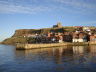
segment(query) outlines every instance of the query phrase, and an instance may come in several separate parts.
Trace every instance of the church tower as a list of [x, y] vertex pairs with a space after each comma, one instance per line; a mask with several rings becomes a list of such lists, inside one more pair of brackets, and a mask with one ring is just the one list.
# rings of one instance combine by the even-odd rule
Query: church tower
[[59, 23], [58, 21], [57, 25], [53, 25], [53, 28], [62, 28], [63, 27], [60, 21]]

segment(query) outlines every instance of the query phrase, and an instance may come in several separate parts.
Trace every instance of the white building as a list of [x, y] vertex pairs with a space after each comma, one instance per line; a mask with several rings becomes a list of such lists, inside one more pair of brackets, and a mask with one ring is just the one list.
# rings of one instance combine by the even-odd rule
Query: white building
[[73, 42], [84, 42], [84, 40], [82, 39], [73, 39]]
[[89, 31], [90, 32], [91, 31], [89, 27], [83, 27], [83, 31]]

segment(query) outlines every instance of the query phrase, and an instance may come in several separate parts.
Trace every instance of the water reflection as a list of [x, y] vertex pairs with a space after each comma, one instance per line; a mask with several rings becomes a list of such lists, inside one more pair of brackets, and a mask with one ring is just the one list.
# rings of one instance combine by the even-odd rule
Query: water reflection
[[89, 48], [91, 55], [96, 56], [96, 46], [94, 45], [90, 46]]
[[37, 49], [29, 50], [21, 51], [17, 50], [16, 53], [16, 57], [19, 58], [21, 57], [27, 60], [31, 60], [36, 61], [36, 60], [41, 61], [39, 60], [53, 61], [58, 64], [61, 64], [65, 61], [66, 62], [74, 60], [76, 61], [77, 58], [77, 60], [80, 59], [86, 59], [86, 54], [88, 53], [89, 54], [96, 55], [96, 49], [95, 48], [96, 46], [63, 46], [65, 47], [60, 47], [56, 48], [58, 47], [54, 48], [45, 48]]
[[16, 53], [16, 57], [19, 58], [21, 57], [27, 60], [39, 61], [42, 60], [49, 61], [53, 61], [58, 64], [62, 64], [64, 61], [68, 61], [67, 62], [72, 60], [76, 60], [76, 57], [80, 56], [79, 57], [84, 55], [84, 52], [85, 54], [88, 48], [88, 46], [84, 47], [86, 46], [63, 46], [65, 47], [53, 48], [47, 48], [35, 49], [31, 50], [19, 51], [17, 49]]
[[83, 54], [85, 50], [83, 49], [85, 49], [84, 46], [73, 46], [73, 53], [76, 54]]
[[[11, 72], [25, 72], [23, 71], [28, 72], [39, 72], [37, 71], [42, 72], [44, 71], [49, 72], [73, 72], [71, 71], [75, 72], [79, 71], [80, 72], [86, 72], [90, 71], [86, 69], [90, 69], [91, 71], [92, 72], [93, 70], [96, 71], [94, 67], [96, 67], [96, 46], [92, 45], [93, 46], [66, 46], [62, 47], [46, 48], [37, 49], [27, 50], [14, 50], [16, 49], [9, 46], [8, 47], [7, 49], [6, 46], [3, 47], [5, 48], [1, 48], [0, 51], [0, 58], [1, 62], [2, 62], [4, 63], [0, 63], [0, 68], [1, 66], [0, 71], [3, 67], [4, 69], [4, 71]], [[9, 59], [10, 61], [7, 60]], [[6, 48], [6, 50], [4, 49]], [[4, 58], [4, 62], [3, 60]], [[0, 72], [2, 72], [1, 70]]]

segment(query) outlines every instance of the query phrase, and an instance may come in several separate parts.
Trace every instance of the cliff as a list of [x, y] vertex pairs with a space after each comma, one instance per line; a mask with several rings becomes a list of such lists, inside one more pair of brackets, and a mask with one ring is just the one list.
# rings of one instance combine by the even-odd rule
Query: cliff
[[37, 29], [18, 29], [20, 30], [16, 30], [15, 33], [12, 37], [23, 36], [28, 34], [32, 34], [39, 33], [42, 31], [39, 29], [35, 30]]
[[74, 31], [76, 29], [73, 27], [63, 27], [61, 28], [50, 28], [36, 29], [20, 29], [15, 31], [14, 35], [10, 38], [5, 39], [2, 43], [3, 44], [13, 44], [11, 45], [18, 43], [27, 43], [27, 39], [28, 40], [25, 36], [24, 38], [24, 35], [33, 34], [37, 34], [35, 33], [40, 34], [47, 34], [49, 32], [63, 32], [61, 33], [68, 31]]
[[49, 28], [37, 29], [24, 29], [16, 30], [14, 35], [12, 37], [22, 36], [24, 35], [33, 34], [37, 34], [35, 33], [40, 34], [47, 34], [49, 32], [61, 32], [70, 31], [74, 31], [76, 29], [73, 27], [64, 27], [60, 28]]

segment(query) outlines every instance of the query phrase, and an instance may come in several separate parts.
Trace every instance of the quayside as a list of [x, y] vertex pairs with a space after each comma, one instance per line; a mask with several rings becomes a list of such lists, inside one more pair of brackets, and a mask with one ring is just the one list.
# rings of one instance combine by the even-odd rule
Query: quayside
[[96, 43], [94, 42], [77, 42], [75, 43], [55, 43], [41, 44], [16, 44], [16, 49], [19, 50], [26, 50], [31, 49], [44, 48], [48, 48], [55, 47], [68, 46], [77, 46], [90, 45], [95, 45]]

